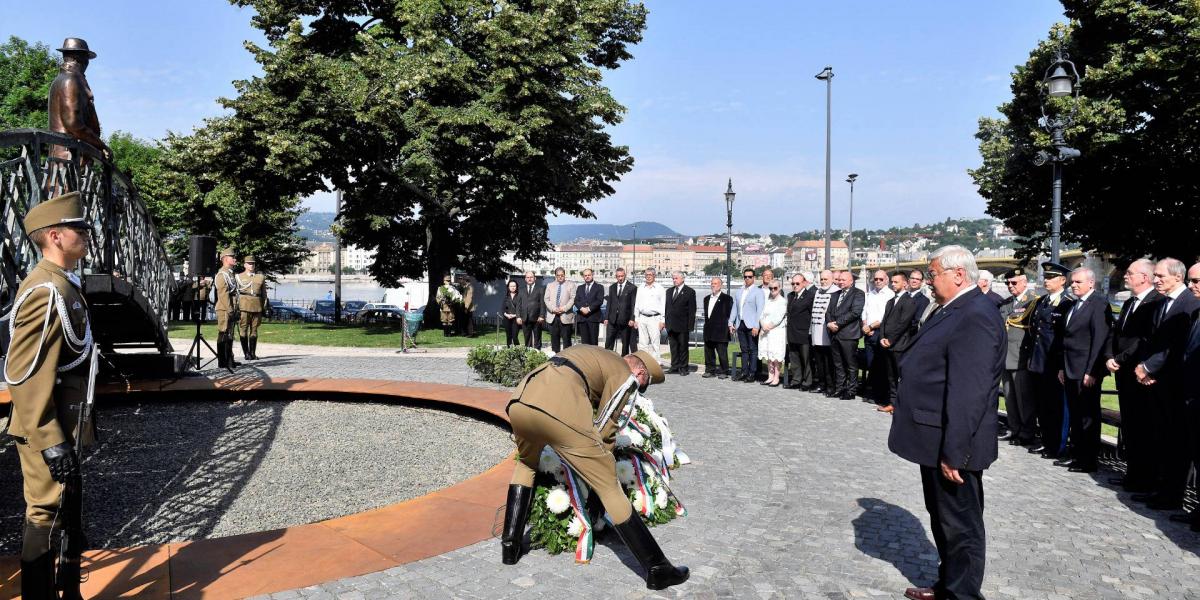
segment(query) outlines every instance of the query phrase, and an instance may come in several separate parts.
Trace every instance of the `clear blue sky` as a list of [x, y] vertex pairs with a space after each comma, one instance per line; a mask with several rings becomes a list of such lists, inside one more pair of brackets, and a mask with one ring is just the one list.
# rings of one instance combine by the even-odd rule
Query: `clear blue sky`
[[[784, 233], [823, 226], [825, 87], [812, 77], [826, 65], [833, 66], [833, 217], [835, 228], [848, 221], [848, 172], [860, 174], [855, 191], [855, 227], [883, 227], [983, 215], [985, 206], [964, 170], [979, 163], [974, 134], [978, 117], [995, 114], [995, 107], [1009, 97], [1009, 74], [1053, 24], [1064, 19], [1059, 3], [1049, 0], [1012, 0], [985, 2], [842, 2], [675, 0], [648, 0], [650, 14], [644, 42], [633, 48], [635, 58], [607, 76], [607, 83], [628, 110], [625, 122], [612, 130], [616, 142], [629, 145], [637, 164], [611, 197], [591, 205], [601, 223], [658, 220], [686, 234], [723, 230], [725, 181], [732, 176], [736, 193], [735, 230]], [[0, 0], [1, 33], [57, 46], [67, 36], [84, 37], [99, 55], [88, 72], [104, 129], [128, 131], [146, 139], [161, 138], [167, 130], [186, 132], [221, 111], [214, 98], [234, 93], [230, 81], [255, 75], [257, 67], [241, 43], [262, 38], [248, 25], [251, 13], [219, 0], [128, 0], [70, 4], [65, 17], [52, 18], [26, 1]], [[313, 210], [332, 210], [332, 200], [327, 195], [307, 201]]]

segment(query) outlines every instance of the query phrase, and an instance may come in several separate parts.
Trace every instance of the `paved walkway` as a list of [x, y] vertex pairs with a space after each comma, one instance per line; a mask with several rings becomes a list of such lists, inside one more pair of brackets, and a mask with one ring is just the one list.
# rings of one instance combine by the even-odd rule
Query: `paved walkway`
[[[672, 484], [689, 509], [689, 516], [653, 531], [669, 557], [693, 570], [690, 582], [656, 594], [645, 589], [633, 559], [618, 540], [603, 536], [591, 565], [576, 566], [569, 554], [554, 556], [535, 550], [514, 567], [501, 565], [498, 539], [381, 572], [270, 596], [274, 598], [543, 598], [586, 597], [637, 598], [899, 598], [905, 586], [931, 583], [937, 562], [919, 489], [919, 470], [885, 450], [890, 418], [863, 403], [694, 376], [673, 376], [650, 392], [695, 463], [682, 468]], [[1200, 535], [1168, 521], [1165, 514], [1146, 510], [1105, 484], [1110, 473], [1089, 476], [1068, 473], [1022, 451], [1002, 444], [1000, 460], [985, 474], [989, 550], [984, 592], [990, 598], [1200, 598]], [[477, 385], [461, 359], [445, 357], [317, 357], [271, 356], [251, 364], [271, 376], [372, 377]]]

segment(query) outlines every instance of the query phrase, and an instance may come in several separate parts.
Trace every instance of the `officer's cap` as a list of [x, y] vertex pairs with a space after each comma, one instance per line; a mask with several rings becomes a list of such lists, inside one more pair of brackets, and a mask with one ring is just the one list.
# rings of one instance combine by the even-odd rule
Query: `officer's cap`
[[40, 203], [29, 210], [24, 219], [24, 227], [27, 234], [45, 228], [55, 226], [68, 226], [91, 230], [91, 225], [85, 220], [80, 194], [76, 192], [71, 192]]
[[640, 359], [646, 366], [650, 379], [650, 383], [655, 384], [661, 383], [665, 381], [665, 376], [661, 366], [656, 358], [644, 350], [640, 350], [632, 354]]
[[1004, 279], [1011, 279], [1022, 276], [1026, 276], [1027, 274], [1024, 269], [1020, 267], [1016, 267], [1007, 271], [1003, 275]]
[[1071, 269], [1061, 264], [1048, 261], [1041, 263], [1041, 265], [1044, 277], [1048, 278], [1057, 277], [1065, 277], [1070, 273]]
[[236, 258], [236, 254], [233, 247], [227, 247], [221, 251], [220, 256], [222, 259], [226, 256], [232, 256]]
[[243, 258], [243, 263], [256, 264], [256, 261], [254, 256], [252, 255], [248, 255]]

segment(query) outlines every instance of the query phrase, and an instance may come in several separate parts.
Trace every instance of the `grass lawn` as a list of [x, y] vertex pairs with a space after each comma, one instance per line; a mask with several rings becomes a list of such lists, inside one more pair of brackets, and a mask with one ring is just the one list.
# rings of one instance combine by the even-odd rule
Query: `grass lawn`
[[[338, 325], [327, 323], [264, 323], [259, 327], [259, 340], [263, 343], [274, 343], [300, 345], [381, 348], [399, 348], [401, 326], [378, 325], [374, 326]], [[418, 348], [429, 348], [471, 347], [492, 344], [503, 344], [505, 340], [504, 332], [489, 325], [477, 326], [477, 336], [473, 338], [460, 336], [444, 337], [440, 329], [430, 330], [422, 329], [417, 332], [416, 341]], [[172, 323], [169, 332], [174, 337], [189, 337], [194, 334], [194, 323]], [[217, 335], [215, 323], [208, 323], [200, 327], [206, 339], [214, 341]]]

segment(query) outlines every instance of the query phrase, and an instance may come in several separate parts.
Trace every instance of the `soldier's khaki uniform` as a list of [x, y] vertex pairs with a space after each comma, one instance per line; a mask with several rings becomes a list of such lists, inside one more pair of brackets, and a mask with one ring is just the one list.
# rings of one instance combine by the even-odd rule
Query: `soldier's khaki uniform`
[[217, 318], [217, 329], [220, 334], [231, 335], [230, 328], [237, 317], [236, 313], [239, 305], [236, 299], [237, 289], [236, 279], [231, 268], [223, 267], [217, 273], [215, 277], [215, 288], [216, 292], [215, 305], [215, 310]]
[[[595, 409], [608, 401], [627, 381], [632, 373], [625, 361], [616, 353], [592, 346], [582, 345], [565, 349], [556, 355], [555, 359], [568, 361], [580, 371], [550, 361], [532, 371], [516, 388], [510, 400], [508, 411], [518, 450], [518, 460], [511, 483], [531, 488], [543, 447], [549, 445], [583, 477], [590, 489], [597, 493], [614, 523], [624, 522], [631, 514], [631, 505], [617, 480], [612, 449], [617, 427], [617, 419], [636, 386], [620, 400], [610, 419], [596, 427], [593, 420]], [[656, 361], [644, 359], [656, 382], [663, 379]]]
[[256, 273], [252, 274], [243, 272], [236, 277], [238, 289], [239, 326], [243, 338], [255, 339], [265, 310], [267, 289], [264, 276]]
[[[52, 479], [40, 451], [65, 442], [73, 445], [82, 407], [86, 397], [89, 372], [88, 354], [91, 350], [87, 306], [81, 291], [62, 268], [47, 260], [42, 260], [22, 282], [16, 297], [20, 303], [14, 315], [13, 334], [5, 369], [13, 406], [10, 434], [18, 439], [17, 447], [23, 474], [27, 520], [38, 525], [50, 525], [58, 508], [62, 486]], [[80, 345], [68, 338], [59, 311], [60, 299], [73, 337], [87, 345]], [[91, 422], [82, 427], [82, 440], [85, 445], [92, 442]], [[68, 371], [58, 370], [72, 365]]]

